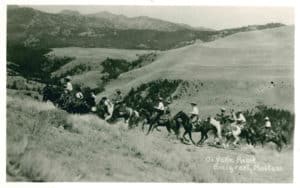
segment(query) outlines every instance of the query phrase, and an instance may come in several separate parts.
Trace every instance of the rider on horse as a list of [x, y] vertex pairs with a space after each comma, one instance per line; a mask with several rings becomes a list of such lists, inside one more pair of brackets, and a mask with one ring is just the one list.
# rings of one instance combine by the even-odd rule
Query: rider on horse
[[72, 92], [73, 90], [73, 86], [71, 82], [71, 76], [66, 76], [65, 79], [65, 83], [66, 81], [65, 86], [65, 93], [69, 93], [68, 94]]
[[199, 121], [199, 110], [196, 103], [194, 102], [192, 102], [190, 103], [192, 107], [192, 111], [189, 113], [191, 114], [190, 117], [190, 121], [194, 128], [196, 126], [198, 121]]
[[116, 89], [116, 93], [114, 95], [112, 99], [112, 101], [114, 105], [114, 111], [116, 111], [116, 112], [120, 110], [120, 109], [124, 104], [124, 100], [121, 92], [120, 89]]
[[236, 114], [235, 114], [233, 110], [232, 113], [232, 114], [235, 121], [235, 125], [242, 129], [245, 125], [246, 123], [246, 119], [244, 115], [243, 115], [241, 110], [238, 110]]
[[171, 111], [169, 105], [169, 104], [173, 103], [172, 102], [170, 98], [167, 98], [165, 101], [165, 105], [163, 115], [163, 119], [170, 119], [171, 115]]
[[159, 100], [158, 106], [153, 107], [155, 108], [157, 113], [156, 119], [157, 123], [159, 121], [161, 116], [163, 115], [165, 111], [165, 107], [163, 102], [163, 98], [162, 97], [158, 97], [158, 102]]
[[103, 97], [101, 101], [102, 103], [103, 101], [103, 105], [107, 107], [107, 111], [105, 112], [107, 115], [106, 117], [105, 115], [105, 120], [107, 120], [111, 118], [112, 117], [113, 109], [113, 104], [107, 97]]
[[240, 111], [239, 109], [236, 114], [234, 111], [235, 110], [232, 110], [232, 114], [234, 121], [235, 122], [231, 124], [231, 130], [230, 132], [234, 138], [233, 146], [234, 145], [235, 145], [239, 142], [240, 138], [241, 137], [239, 137], [241, 133], [243, 128], [245, 127], [246, 123], [246, 119], [242, 113], [241, 109]]
[[265, 123], [264, 128], [265, 126], [265, 136], [269, 136], [273, 133], [272, 128], [272, 127], [269, 117], [266, 116], [264, 119]]
[[230, 120], [230, 115], [226, 114], [226, 110], [223, 106], [220, 110], [221, 110], [221, 113], [220, 114], [216, 114], [216, 118], [214, 119], [218, 120], [223, 126], [227, 121], [229, 118]]

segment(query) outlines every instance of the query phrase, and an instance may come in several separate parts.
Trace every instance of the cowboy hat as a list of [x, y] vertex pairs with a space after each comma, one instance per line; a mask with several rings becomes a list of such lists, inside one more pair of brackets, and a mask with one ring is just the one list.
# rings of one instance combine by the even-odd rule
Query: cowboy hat
[[265, 117], [264, 120], [269, 120], [269, 117]]
[[158, 97], [158, 100], [163, 100], [163, 98], [162, 97]]
[[190, 102], [191, 105], [198, 105], [194, 102]]
[[221, 111], [225, 111], [227, 110], [223, 107], [222, 106]]
[[71, 80], [71, 75], [70, 77], [69, 75], [65, 77], [65, 79], [70, 80]]

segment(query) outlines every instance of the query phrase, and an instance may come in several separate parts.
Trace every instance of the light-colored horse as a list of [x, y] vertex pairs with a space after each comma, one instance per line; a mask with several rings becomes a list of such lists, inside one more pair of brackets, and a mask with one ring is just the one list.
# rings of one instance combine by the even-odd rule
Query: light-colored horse
[[217, 131], [217, 138], [218, 138], [217, 142], [221, 142], [222, 140], [222, 133], [221, 135], [222, 131], [222, 128], [221, 123], [214, 118], [213, 117], [209, 117], [209, 123], [215, 127]]
[[[119, 117], [123, 117], [126, 124], [128, 124], [130, 127], [134, 125], [137, 125], [139, 118], [140, 117], [139, 112], [129, 107], [125, 107], [124, 111], [119, 112], [117, 118]], [[115, 105], [109, 101], [108, 100], [106, 104], [104, 104], [107, 108], [108, 115], [105, 118], [106, 121], [109, 121], [115, 118], [116, 118], [115, 115], [114, 109], [115, 111]]]
[[[238, 125], [236, 122], [232, 122], [234, 123], [229, 124], [229, 127], [230, 133], [233, 137], [234, 138], [233, 145], [235, 145], [239, 142], [240, 138], [240, 136], [243, 126]], [[217, 138], [218, 138], [217, 142], [219, 142], [219, 143], [223, 141], [222, 134], [222, 129], [224, 129], [223, 125], [217, 120], [215, 118], [211, 117], [209, 117], [209, 123], [215, 127], [217, 131]], [[230, 140], [227, 140], [227, 144], [228, 142]], [[226, 135], [229, 136], [231, 135]]]

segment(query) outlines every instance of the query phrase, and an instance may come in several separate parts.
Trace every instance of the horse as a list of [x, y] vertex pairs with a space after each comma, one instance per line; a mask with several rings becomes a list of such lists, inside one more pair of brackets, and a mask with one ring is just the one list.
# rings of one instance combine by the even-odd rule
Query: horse
[[51, 101], [54, 105], [58, 105], [58, 104], [60, 100], [60, 98], [64, 90], [64, 89], [65, 88], [54, 85], [49, 85], [49, 84], [45, 86], [42, 90], [42, 94], [43, 96], [42, 101], [46, 102], [47, 101]]
[[124, 106], [119, 107], [121, 108], [115, 109], [115, 105], [109, 102], [106, 102], [110, 104], [105, 104], [105, 101], [108, 99], [105, 97], [103, 97], [99, 102], [97, 105], [97, 115], [101, 118], [106, 120], [107, 122], [112, 123], [116, 121], [116, 120], [120, 118], [124, 118], [124, 121], [131, 129], [133, 126], [137, 126], [140, 118], [139, 112], [130, 107]]
[[161, 119], [157, 121], [156, 118], [156, 112], [150, 120], [150, 125], [148, 130], [147, 135], [152, 131], [159, 126], [163, 126], [166, 127], [170, 135], [171, 131], [172, 130], [173, 130], [178, 140], [179, 136], [180, 130], [180, 127], [183, 127], [185, 131], [180, 139], [182, 140], [180, 141], [188, 141], [188, 139], [186, 137], [187, 133], [189, 135], [189, 139], [191, 140], [194, 145], [196, 145], [196, 144], [192, 137], [192, 127], [190, 123], [189, 124], [190, 119], [188, 115], [186, 115], [183, 111], [179, 111], [174, 117], [170, 117], [166, 119]]
[[[140, 117], [140, 121], [142, 124], [142, 131], [144, 131], [145, 127], [146, 124], [150, 124], [151, 120], [152, 117], [153, 119], [153, 115], [151, 111], [144, 108], [141, 108], [139, 111]], [[161, 130], [157, 127], [156, 126], [156, 130], [160, 132]]]
[[112, 115], [111, 118], [107, 119], [108, 122], [113, 122], [117, 119], [120, 118], [124, 118], [124, 121], [127, 125], [128, 123], [129, 128], [133, 128], [135, 125], [135, 128], [138, 124], [140, 115], [139, 116], [139, 112], [130, 107], [124, 106], [123, 106], [120, 108], [112, 111]]
[[[232, 144], [236, 146], [240, 140], [241, 134], [243, 131], [244, 135], [248, 130], [243, 128], [247, 125], [245, 125], [241, 126], [234, 121], [230, 119], [226, 120], [222, 125], [219, 121], [212, 117], [209, 117], [208, 119], [210, 124], [214, 126], [216, 128], [217, 134], [216, 134], [218, 139], [217, 143], [219, 144], [224, 143], [223, 136], [226, 138], [225, 143], [226, 145], [230, 145], [229, 144], [233, 137], [233, 139]], [[249, 142], [249, 140], [246, 141]]]
[[91, 109], [91, 107], [87, 102], [85, 99], [81, 99], [76, 98], [74, 94], [70, 93], [71, 94], [62, 94], [59, 100], [58, 105], [61, 108], [66, 111], [70, 113], [81, 113], [79, 114], [89, 113]]
[[147, 121], [149, 125], [149, 128], [146, 134], [147, 135], [155, 129], [156, 129], [160, 126], [162, 126], [166, 127], [167, 130], [170, 135], [172, 132], [172, 130], [175, 134], [178, 139], [179, 137], [179, 130], [181, 125], [185, 123], [186, 123], [184, 119], [181, 119], [180, 114], [181, 113], [177, 113], [174, 117], [171, 117], [170, 113], [169, 115], [162, 115], [166, 118], [160, 118], [158, 121], [157, 118], [158, 113], [156, 110], [153, 114]]
[[[284, 135], [282, 131], [278, 131], [274, 132], [275, 131], [266, 132], [266, 130], [265, 129], [264, 129], [257, 130], [255, 143], [258, 141], [259, 142], [260, 142], [262, 147], [264, 147], [265, 144], [270, 142], [274, 143], [277, 147], [277, 150], [280, 152], [282, 149], [284, 144], [287, 145], [287, 139], [285, 135]], [[255, 146], [257, 144], [253, 145]]]
[[216, 127], [212, 125], [209, 121], [209, 120], [205, 121], [198, 121], [195, 127], [195, 128], [192, 129], [192, 132], [199, 132], [201, 133], [201, 137], [199, 141], [198, 141], [196, 145], [202, 145], [208, 138], [208, 132], [213, 131], [213, 132], [216, 138], [217, 136], [217, 131]]

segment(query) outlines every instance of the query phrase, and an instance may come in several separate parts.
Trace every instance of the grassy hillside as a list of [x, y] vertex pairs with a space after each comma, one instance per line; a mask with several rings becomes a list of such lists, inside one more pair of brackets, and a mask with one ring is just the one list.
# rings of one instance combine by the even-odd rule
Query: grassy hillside
[[292, 182], [293, 172], [292, 153], [291, 149], [284, 149], [280, 154], [274, 149], [274, 145], [270, 144], [263, 149], [244, 146], [237, 150], [225, 150], [206, 146], [200, 147], [182, 144], [164, 131], [147, 136], [138, 128], [129, 131], [123, 123], [110, 125], [93, 115], [70, 115], [63, 111], [57, 109], [50, 104], [44, 103], [8, 95], [7, 100], [7, 181], [111, 181], [130, 182], [134, 181], [145, 182], [263, 182]]
[[162, 52], [156, 61], [144, 67], [122, 74], [119, 78], [108, 85], [105, 92], [98, 97], [109, 95], [117, 88], [121, 88], [126, 92], [132, 87], [158, 79], [179, 79], [186, 80], [192, 83], [189, 87], [185, 87], [187, 91], [183, 97], [172, 105], [177, 110], [182, 109], [187, 110], [190, 108], [189, 101], [196, 101], [199, 105], [201, 113], [208, 115], [216, 113], [221, 106], [245, 109], [249, 106], [254, 106], [260, 103], [264, 103], [268, 105], [286, 109], [293, 111], [294, 107], [293, 90], [294, 92], [293, 79], [293, 64], [294, 58], [293, 45], [294, 27], [288, 26], [286, 27], [239, 33], [208, 43], [198, 43], [185, 47]]
[[[58, 57], [72, 57], [75, 59], [61, 67], [56, 71], [52, 73], [52, 77], [62, 77], [66, 75], [73, 75], [73, 82], [88, 86], [93, 88], [98, 86], [102, 84], [102, 80], [101, 78], [105, 75], [102, 73], [103, 69], [102, 63], [106, 58], [117, 59], [122, 59], [128, 61], [133, 61], [137, 59], [140, 55], [145, 54], [151, 53], [154, 51], [146, 50], [131, 50], [119, 49], [97, 48], [82, 48], [71, 47], [67, 48], [55, 48], [47, 55]], [[81, 68], [77, 71], [76, 68]]]

